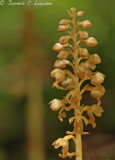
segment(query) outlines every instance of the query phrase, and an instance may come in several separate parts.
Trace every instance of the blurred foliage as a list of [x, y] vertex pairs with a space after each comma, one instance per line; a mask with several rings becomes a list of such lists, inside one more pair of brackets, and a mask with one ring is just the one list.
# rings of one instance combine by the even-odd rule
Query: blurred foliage
[[[45, 138], [46, 146], [47, 157], [51, 160], [56, 158], [56, 152], [52, 153], [54, 150], [50, 148], [52, 141], [58, 137], [63, 135], [67, 127], [69, 130], [68, 122], [65, 120], [64, 124], [60, 124], [57, 117], [57, 113], [51, 112], [48, 105], [48, 102], [55, 97], [59, 98], [63, 96], [64, 92], [60, 93], [55, 89], [51, 88], [52, 81], [49, 77], [50, 77], [50, 71], [52, 70], [53, 66], [54, 59], [56, 58], [56, 53], [51, 50], [53, 44], [58, 41], [61, 34], [57, 32], [57, 28], [59, 20], [63, 18], [67, 18], [66, 10], [73, 6], [77, 8], [77, 10], [82, 10], [86, 13], [82, 19], [88, 18], [93, 23], [93, 27], [88, 31], [90, 35], [95, 36], [98, 41], [99, 41], [99, 45], [89, 50], [92, 53], [98, 53], [102, 59], [102, 64], [97, 67], [101, 70], [106, 76], [105, 84], [107, 92], [103, 99], [103, 106], [105, 111], [103, 117], [100, 119], [98, 119], [97, 128], [94, 132], [101, 132], [111, 134], [115, 133], [115, 117], [114, 119], [115, 109], [114, 105], [115, 103], [115, 84], [114, 86], [115, 78], [115, 55], [114, 50], [115, 22], [114, 18], [115, 12], [114, 5], [115, 7], [115, 0], [102, 0], [98, 1], [88, 0], [52, 0], [53, 4], [52, 6], [30, 6], [30, 10], [32, 10], [35, 16], [35, 29], [38, 34], [42, 40], [42, 46], [41, 51], [43, 51], [44, 63], [44, 68], [43, 73], [49, 76], [44, 78], [44, 84], [43, 93], [46, 113], [45, 118], [45, 131], [47, 134]], [[18, 79], [13, 76], [13, 70], [10, 73], [9, 66], [18, 64], [23, 55], [23, 46], [21, 38], [21, 31], [24, 25], [24, 21], [23, 16], [26, 8], [21, 6], [6, 6], [0, 6], [0, 160], [21, 160], [25, 159], [24, 145], [26, 140], [25, 133], [25, 109], [26, 97], [21, 98], [10, 94], [9, 91], [10, 86]], [[41, 2], [45, 2], [45, 0], [41, 0]], [[105, 158], [101, 158], [100, 160]]]

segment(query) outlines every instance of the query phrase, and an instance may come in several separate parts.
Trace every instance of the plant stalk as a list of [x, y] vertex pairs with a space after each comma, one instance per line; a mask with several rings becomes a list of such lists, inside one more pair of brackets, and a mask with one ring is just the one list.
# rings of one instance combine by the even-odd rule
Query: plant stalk
[[76, 134], [76, 159], [74, 160], [82, 160], [82, 143], [81, 134], [77, 133], [79, 134]]

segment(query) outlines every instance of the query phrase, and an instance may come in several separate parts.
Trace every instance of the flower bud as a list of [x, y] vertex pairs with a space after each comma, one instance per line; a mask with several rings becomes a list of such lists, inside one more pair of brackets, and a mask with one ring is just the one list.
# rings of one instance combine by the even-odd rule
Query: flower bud
[[73, 7], [69, 10], [71, 10], [73, 14], [74, 13], [76, 12], [76, 8]]
[[96, 72], [93, 76], [92, 74], [91, 80], [91, 84], [96, 85], [103, 83], [105, 77], [102, 73], [98, 72]]
[[83, 11], [79, 11], [78, 13], [77, 11], [77, 16], [80, 17], [84, 15], [84, 12]]
[[68, 45], [63, 45], [59, 43], [57, 43], [53, 46], [52, 50], [54, 50], [58, 52], [62, 51], [64, 48], [65, 47]]
[[90, 55], [89, 58], [89, 62], [93, 64], [97, 64], [101, 63], [101, 60], [98, 54], [92, 54], [94, 55]]
[[63, 36], [59, 39], [59, 43], [63, 44], [67, 44], [69, 40], [71, 37], [69, 36]]
[[88, 38], [89, 36], [87, 32], [85, 31], [79, 31], [78, 34], [80, 35], [80, 39], [83, 40], [89, 39]]
[[62, 59], [66, 59], [68, 57], [69, 53], [70, 52], [66, 51], [62, 50], [57, 56], [57, 58]]
[[68, 64], [71, 63], [67, 60], [62, 60], [58, 59], [58, 61], [57, 59], [54, 65], [54, 68], [65, 68], [67, 63]]
[[50, 108], [54, 111], [58, 111], [62, 106], [63, 104], [61, 100], [57, 99], [53, 99], [49, 104], [50, 104]]
[[96, 46], [98, 44], [97, 40], [93, 37], [89, 37], [86, 41], [86, 45], [90, 47]]
[[58, 69], [54, 69], [51, 73], [51, 77], [57, 78], [55, 79], [57, 80], [61, 80], [59, 81], [64, 80], [65, 76], [65, 74], [63, 70], [56, 68]]
[[78, 54], [85, 59], [87, 59], [89, 56], [88, 50], [85, 48], [79, 48], [78, 50]]
[[68, 10], [65, 12], [69, 15], [71, 15], [71, 12]]
[[81, 27], [85, 28], [89, 28], [93, 25], [92, 24], [89, 20], [86, 20], [81, 22], [77, 25], [83, 26]]
[[64, 25], [59, 25], [58, 29], [56, 29], [60, 32], [65, 32], [68, 31], [66, 30], [70, 28], [69, 25], [66, 25], [62, 26]]
[[63, 19], [58, 23], [61, 25], [68, 25], [71, 21], [67, 19]]

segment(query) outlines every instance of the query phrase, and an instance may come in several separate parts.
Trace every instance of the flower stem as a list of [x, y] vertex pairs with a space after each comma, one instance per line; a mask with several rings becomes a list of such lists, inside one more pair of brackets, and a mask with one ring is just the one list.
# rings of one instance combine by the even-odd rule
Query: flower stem
[[82, 143], [81, 134], [77, 133], [79, 134], [76, 134], [76, 160], [82, 160]]

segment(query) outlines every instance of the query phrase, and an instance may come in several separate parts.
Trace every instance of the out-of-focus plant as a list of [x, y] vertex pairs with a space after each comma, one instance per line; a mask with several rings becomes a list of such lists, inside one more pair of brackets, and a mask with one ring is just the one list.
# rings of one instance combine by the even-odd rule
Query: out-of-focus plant
[[[102, 86], [105, 76], [101, 73], [99, 71], [95, 71], [97, 63], [98, 64], [102, 62], [98, 54], [92, 54], [90, 55], [87, 49], [80, 46], [84, 42], [88, 47], [92, 47], [98, 44], [97, 40], [93, 37], [89, 37], [88, 33], [85, 31], [81, 31], [81, 27], [85, 29], [91, 27], [92, 23], [88, 20], [80, 21], [80, 17], [84, 15], [83, 11], [76, 12], [76, 8], [72, 8], [69, 10], [67, 10], [67, 14], [70, 16], [70, 20], [66, 19], [62, 19], [59, 23], [58, 32], [65, 32], [69, 33], [60, 38], [58, 43], [53, 46], [53, 50], [59, 52], [57, 59], [54, 65], [55, 69], [51, 73], [51, 77], [53, 77], [57, 80], [53, 84], [53, 86], [60, 90], [69, 91], [63, 99], [55, 99], [50, 102], [50, 106], [53, 111], [59, 111], [59, 120], [62, 121], [66, 116], [65, 110], [66, 111], [74, 110], [74, 116], [69, 119], [70, 125], [73, 121], [73, 132], [67, 131], [67, 135], [63, 138], [57, 139], [53, 144], [54, 148], [62, 147], [62, 153], [58, 155], [63, 158], [76, 156], [76, 160], [82, 160], [82, 144], [81, 135], [89, 134], [88, 132], [84, 132], [83, 125], [91, 124], [94, 128], [96, 127], [95, 118], [94, 116], [101, 117], [103, 110], [101, 106], [101, 98], [104, 94], [106, 89]], [[97, 100], [97, 103], [91, 106], [87, 105], [81, 104], [82, 96], [85, 91], [90, 91], [92, 97]], [[69, 153], [69, 140], [73, 139], [75, 146], [75, 152]], [[90, 84], [84, 85], [82, 84], [89, 79]], [[72, 69], [64, 69], [69, 65]], [[76, 20], [77, 17], [77, 22]]]

